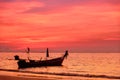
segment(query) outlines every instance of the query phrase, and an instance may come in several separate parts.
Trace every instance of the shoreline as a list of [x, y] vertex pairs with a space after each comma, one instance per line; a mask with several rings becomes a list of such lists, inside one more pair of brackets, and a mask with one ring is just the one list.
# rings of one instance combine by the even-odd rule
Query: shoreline
[[12, 76], [4, 75], [0, 75], [0, 80], [53, 80], [51, 79], [41, 78], [37, 78], [25, 77]]
[[[0, 80], [62, 80], [60, 79], [65, 80], [71, 80], [71, 77], [61, 76], [52, 75], [46, 74], [36, 74], [23, 72], [15, 70], [3, 70], [5, 69], [1, 70], [0, 68]], [[75, 80], [77, 79], [72, 79]], [[82, 79], [82, 78], [81, 77], [81, 79]]]
[[[35, 79], [36, 80], [56, 80], [56, 79], [58, 80], [61, 79], [59, 80], [63, 79], [64, 80], [74, 78], [78, 78], [76, 79], [80, 78], [79, 79], [85, 78], [92, 79], [96, 78], [95, 79], [103, 78], [101, 79], [120, 79], [120, 76], [115, 76], [105, 75], [101, 75], [87, 74], [76, 74], [62, 73], [56, 73], [42, 72], [38, 72], [24, 71], [15, 70], [7, 69], [0, 69], [0, 80], [4, 80], [3, 78], [5, 77], [6, 79], [5, 80], [12, 80], [10, 79], [15, 80], [17, 79], [15, 78], [19, 78], [16, 80], [21, 80], [19, 79], [25, 80], [29, 78], [29, 80], [34, 80], [34, 79], [30, 79], [32, 78], [36, 78]], [[10, 75], [11, 79], [7, 78], [8, 77], [9, 77]]]
[[55, 79], [59, 77], [56, 77], [48, 75], [39, 74], [38, 76], [38, 74], [24, 73], [15, 72], [9, 71], [1, 71], [0, 69], [0, 80], [57, 80]]

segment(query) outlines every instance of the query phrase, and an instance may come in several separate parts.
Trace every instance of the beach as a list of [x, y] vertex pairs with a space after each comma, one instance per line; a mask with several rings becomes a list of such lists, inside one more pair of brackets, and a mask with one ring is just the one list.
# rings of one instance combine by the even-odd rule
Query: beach
[[[0, 80], [110, 80], [108, 79], [112, 80], [111, 79], [117, 80], [120, 79], [120, 77], [114, 77], [110, 76], [112, 77], [106, 76], [101, 76], [104, 78], [101, 78], [100, 74], [99, 76], [91, 75], [80, 75], [79, 77], [75, 76], [74, 75], [70, 77], [68, 76], [61, 76], [57, 75], [59, 76], [47, 74], [36, 74], [38, 73], [34, 74], [29, 72], [13, 71], [15, 70], [11, 71], [13, 70], [8, 71], [10, 70], [0, 70]], [[95, 77], [92, 77], [93, 76]]]
[[45, 79], [41, 78], [43, 79], [39, 78], [34, 78], [22, 77], [12, 76], [0, 75], [0, 80], [51, 80], [49, 79]]
[[[59, 77], [50, 76], [52, 75], [47, 75], [39, 74], [39, 75], [28, 73], [12, 72], [13, 71], [0, 71], [0, 80], [55, 80], [58, 79], [56, 80], [62, 79], [58, 76]], [[65, 80], [65, 79], [64, 78], [64, 80]]]
[[[71, 77], [65, 76], [61, 76], [49, 75], [45, 75], [41, 74], [37, 75], [36, 74], [24, 73], [13, 72], [9, 71], [11, 72], [7, 71], [0, 71], [0, 80], [94, 80], [92, 78], [78, 77], [73, 76]], [[98, 79], [95, 80], [102, 80], [98, 78]], [[106, 80], [108, 79], [103, 79]]]
[[[75, 80], [79, 78], [72, 76], [74, 77], [62, 76], [63, 77], [54, 75], [42, 74], [36, 74], [24, 72], [21, 72], [17, 71], [19, 72], [11, 71], [0, 70], [0, 80]], [[85, 77], [84, 79], [81, 77], [82, 78], [79, 77], [80, 80], [81, 80], [85, 80]], [[91, 80], [92, 79], [88, 79], [86, 80]]]
[[[12, 72], [4, 71], [0, 71], [0, 80], [52, 80], [52, 77], [51, 79], [48, 77], [43, 76], [45, 75], [39, 75], [39, 76], [31, 74], [25, 73]], [[54, 79], [53, 78], [53, 80], [54, 80]]]

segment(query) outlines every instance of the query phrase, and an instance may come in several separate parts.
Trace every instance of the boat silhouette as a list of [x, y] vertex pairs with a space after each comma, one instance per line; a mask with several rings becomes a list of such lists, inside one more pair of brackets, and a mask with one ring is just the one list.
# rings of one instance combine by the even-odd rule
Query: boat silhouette
[[[17, 56], [13, 56], [16, 58], [14, 59], [19, 61], [17, 63], [18, 65], [19, 70], [21, 68], [37, 67], [50, 66], [62, 66], [62, 64], [65, 58], [67, 58], [68, 54], [68, 51], [66, 50], [64, 55], [60, 57], [50, 59], [42, 60], [32, 60], [28, 58], [28, 60], [18, 58], [20, 57], [16, 55]], [[47, 47], [46, 56], [47, 57], [49, 57], [49, 52]], [[29, 48], [28, 47], [28, 49], [29, 49]], [[29, 53], [29, 52], [28, 51], [28, 53]]]

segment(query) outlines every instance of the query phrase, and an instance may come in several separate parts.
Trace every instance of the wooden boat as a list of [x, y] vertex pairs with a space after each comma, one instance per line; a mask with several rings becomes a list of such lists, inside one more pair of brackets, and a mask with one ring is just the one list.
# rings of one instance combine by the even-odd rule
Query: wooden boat
[[[68, 51], [66, 51], [64, 55], [60, 57], [51, 59], [46, 60], [48, 59], [44, 60], [29, 60], [27, 61], [23, 59], [19, 59], [19, 57], [18, 56], [14, 57], [19, 61], [17, 63], [19, 68], [23, 68], [36, 67], [49, 66], [61, 66], [63, 61], [68, 55]], [[48, 52], [48, 48], [47, 51], [47, 56], [46, 54], [47, 58], [49, 56]]]

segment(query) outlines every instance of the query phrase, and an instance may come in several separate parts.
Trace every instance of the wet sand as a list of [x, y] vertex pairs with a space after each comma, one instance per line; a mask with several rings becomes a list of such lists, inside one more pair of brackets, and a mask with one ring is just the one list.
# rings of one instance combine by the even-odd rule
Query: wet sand
[[55, 79], [57, 78], [46, 75], [35, 75], [31, 74], [27, 73], [29, 74], [25, 73], [12, 72], [4, 71], [0, 71], [0, 80], [57, 80]]
[[100, 80], [115, 79], [120, 79], [119, 75], [118, 77], [116, 76], [117, 77], [113, 76], [98, 75], [92, 75], [86, 74], [88, 75], [82, 75], [78, 76], [78, 77], [74, 75], [70, 76], [65, 76], [67, 75], [61, 76], [46, 74], [36, 74], [24, 72], [20, 72], [15, 70], [10, 70], [0, 69], [0, 80]]
[[0, 75], [0, 80], [51, 80], [53, 79], [41, 78], [36, 78], [24, 77], [11, 76], [4, 75]]

